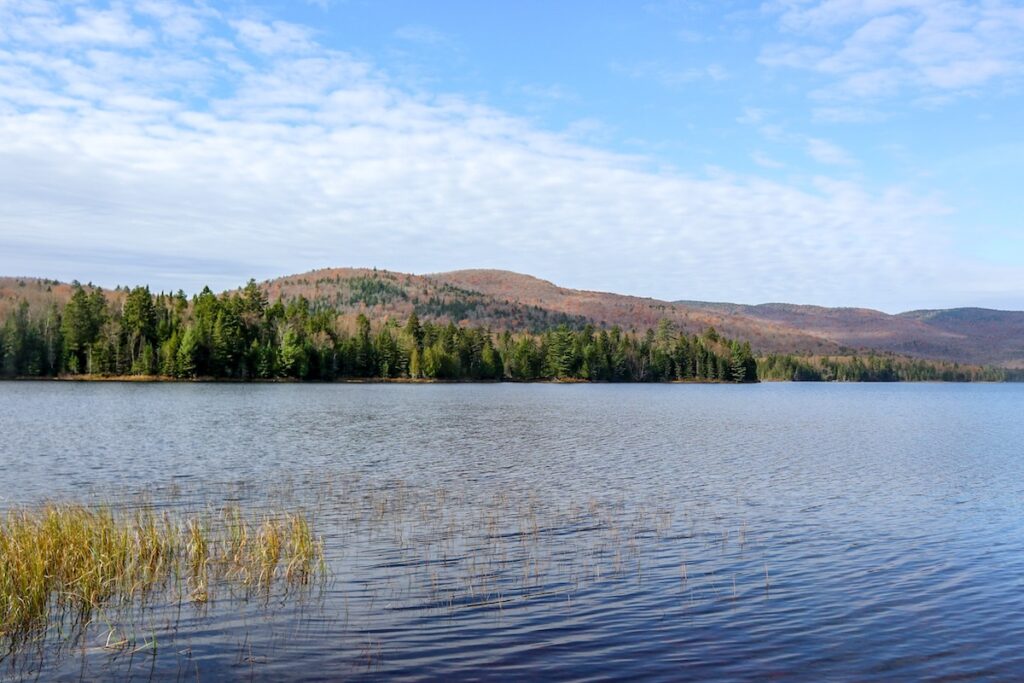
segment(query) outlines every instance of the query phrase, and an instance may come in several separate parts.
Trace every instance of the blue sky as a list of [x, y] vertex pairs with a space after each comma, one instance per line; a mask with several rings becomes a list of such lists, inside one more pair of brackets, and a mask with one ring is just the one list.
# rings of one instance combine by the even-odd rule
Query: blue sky
[[966, 305], [1024, 309], [1024, 3], [996, 0], [769, 0], [765, 2], [400, 2], [355, 0], [212, 2], [64, 2], [0, 0], [0, 272], [169, 288], [230, 287], [246, 280], [329, 266], [372, 266], [419, 273], [470, 267], [506, 268], [537, 275], [567, 286], [660, 297], [746, 302], [783, 301], [899, 310]]

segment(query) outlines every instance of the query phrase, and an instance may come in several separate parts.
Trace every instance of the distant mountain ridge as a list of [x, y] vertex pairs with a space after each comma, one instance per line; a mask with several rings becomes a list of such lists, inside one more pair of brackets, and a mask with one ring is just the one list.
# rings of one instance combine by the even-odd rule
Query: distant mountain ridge
[[777, 303], [750, 305], [680, 301], [681, 305], [744, 316], [757, 321], [782, 325], [825, 338], [846, 347], [869, 349], [918, 357], [969, 363], [1024, 367], [1024, 312], [977, 308], [964, 308], [910, 311], [897, 314], [887, 314], [876, 310], [859, 308], [835, 308]]
[[[656, 327], [663, 318], [684, 332], [698, 333], [712, 326], [727, 337], [749, 341], [756, 353], [805, 353], [817, 355], [846, 355], [857, 352], [886, 352], [920, 358], [1024, 368], [1024, 312], [973, 308], [910, 311], [894, 315], [865, 308], [838, 308], [778, 303], [747, 305], [717, 302], [673, 301], [566, 288], [532, 276], [501, 270], [476, 269], [418, 275], [364, 268], [330, 268], [285, 276], [258, 283], [272, 301], [303, 296], [318, 306], [354, 316], [362, 311], [372, 319], [393, 318], [406, 319], [414, 310], [420, 318], [486, 326], [495, 330], [538, 331], [562, 324], [577, 328], [587, 324], [641, 331]], [[65, 302], [72, 290], [66, 283], [32, 278], [0, 278], [0, 315], [24, 298], [36, 308], [49, 300]]]

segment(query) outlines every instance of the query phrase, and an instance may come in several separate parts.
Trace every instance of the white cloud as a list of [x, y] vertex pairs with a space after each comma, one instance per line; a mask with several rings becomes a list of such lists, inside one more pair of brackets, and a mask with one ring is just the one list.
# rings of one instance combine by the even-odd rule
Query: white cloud
[[885, 120], [886, 116], [879, 111], [854, 105], [845, 106], [826, 106], [814, 108], [812, 112], [813, 121], [821, 123], [862, 123], [877, 122]]
[[742, 115], [736, 118], [736, 122], [747, 125], [757, 125], [763, 122], [767, 113], [764, 109], [752, 107], [745, 107]]
[[1024, 76], [1024, 6], [1005, 0], [968, 1], [964, 0], [780, 0], [766, 5], [766, 9], [779, 15], [781, 28], [800, 40], [766, 46], [759, 59], [764, 65], [812, 71], [825, 78], [825, 85], [813, 93], [817, 99], [840, 100], [863, 99], [882, 100], [908, 94], [922, 101], [950, 100], [962, 94], [972, 94], [979, 89], [1009, 82], [1019, 82]]
[[775, 67], [786, 67], [804, 69], [812, 69], [819, 62], [828, 56], [828, 51], [822, 47], [784, 43], [785, 44], [769, 44], [762, 50], [758, 61], [766, 66]]
[[825, 140], [814, 138], [807, 139], [807, 153], [815, 160], [822, 164], [835, 165], [850, 165], [855, 162], [844, 149], [832, 143]]
[[726, 68], [718, 64], [712, 64], [705, 66], [681, 67], [675, 67], [659, 61], [645, 61], [631, 64], [613, 63], [611, 67], [612, 71], [639, 80], [647, 80], [656, 82], [666, 87], [673, 88], [704, 80], [721, 81], [728, 79], [729, 75]]
[[679, 40], [685, 43], [696, 44], [708, 41], [708, 36], [698, 31], [684, 28], [676, 31], [676, 35]]
[[571, 122], [567, 127], [565, 133], [569, 138], [591, 142], [609, 140], [614, 131], [614, 127], [601, 120], [593, 118], [583, 118]]
[[707, 67], [706, 72], [711, 79], [715, 81], [721, 81], [729, 79], [729, 72], [724, 66], [717, 64], [712, 64]]
[[913, 25], [912, 20], [903, 15], [890, 15], [872, 18], [859, 28], [845, 41], [840, 49], [824, 58], [816, 65], [818, 69], [827, 73], [844, 74], [872, 67], [884, 59], [888, 58], [894, 44], [899, 43], [909, 32]]
[[244, 19], [230, 23], [236, 31], [241, 43], [253, 50], [269, 55], [304, 53], [311, 51], [314, 47], [311, 36], [312, 32], [305, 27], [282, 21], [264, 22], [248, 19]]
[[127, 11], [120, 8], [105, 10], [82, 7], [73, 7], [74, 18], [70, 21], [65, 19], [65, 11], [58, 5], [39, 2], [30, 2], [22, 6], [0, 7], [0, 17], [7, 17], [17, 12], [18, 21], [4, 22], [9, 40], [26, 41], [59, 46], [92, 45], [102, 45], [125, 48], [144, 47], [152, 41], [152, 34], [147, 30], [134, 25]]
[[198, 40], [205, 32], [206, 27], [205, 18], [218, 16], [216, 12], [206, 7], [200, 8], [186, 5], [168, 0], [138, 0], [133, 6], [133, 10], [141, 15], [148, 15], [159, 22], [162, 35], [178, 40]]
[[533, 99], [553, 101], [576, 101], [578, 98], [575, 93], [563, 86], [558, 84], [551, 84], [545, 85], [534, 83], [528, 83], [518, 87], [519, 92]]
[[785, 167], [786, 165], [768, 156], [764, 153], [760, 151], [756, 151], [751, 154], [751, 159], [759, 166], [770, 169], [780, 169]]
[[[877, 191], [823, 177], [803, 186], [721, 171], [695, 176], [657, 167], [645, 158], [609, 153], [456, 95], [415, 95], [398, 87], [371, 64], [317, 45], [308, 29], [247, 18], [227, 26], [220, 17], [203, 17], [205, 30], [220, 41], [169, 42], [159, 28], [144, 46], [120, 50], [48, 42], [27, 32], [0, 52], [0, 271], [108, 282], [148, 281], [158, 287], [231, 286], [250, 276], [264, 277], [326, 265], [374, 265], [421, 272], [473, 266], [507, 267], [579, 286], [677, 298], [814, 300], [823, 303], [891, 304], [885, 297], [935, 296], [949, 286], [950, 255], [940, 202], [891, 188]], [[0, 5], [0, 25], [20, 31], [35, 15]], [[846, 154], [823, 141], [809, 141], [809, 151], [834, 164]], [[122, 34], [135, 35], [144, 19], [125, 14]], [[91, 20], [86, 11], [67, 18], [70, 33]], [[53, 6], [41, 4], [42, 16], [59, 16]], [[580, 123], [572, 135], [594, 130], [592, 124]]]
[[406, 25], [398, 28], [395, 32], [395, 37], [410, 42], [431, 46], [443, 44], [448, 42], [448, 37], [439, 31], [429, 26], [423, 25]]

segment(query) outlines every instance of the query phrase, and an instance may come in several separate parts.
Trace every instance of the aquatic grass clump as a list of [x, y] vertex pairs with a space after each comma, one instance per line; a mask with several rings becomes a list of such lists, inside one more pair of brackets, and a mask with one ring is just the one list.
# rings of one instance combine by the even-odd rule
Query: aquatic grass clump
[[52, 504], [41, 507], [10, 510], [0, 520], [0, 641], [12, 647], [23, 641], [45, 635], [50, 625], [70, 623], [72, 636], [90, 623], [98, 610], [144, 605], [159, 591], [170, 601], [183, 578], [189, 599], [200, 604], [207, 601], [214, 584], [241, 585], [247, 593], [255, 588], [268, 593], [275, 582], [302, 587], [326, 575], [323, 546], [304, 513], [284, 513], [267, 516], [260, 522], [246, 517], [238, 508], [229, 509], [222, 514], [181, 518], [147, 509], [116, 511], [110, 507], [75, 504]]
[[316, 577], [323, 576], [327, 572], [323, 541], [314, 534], [307, 517], [300, 514], [288, 513], [284, 518], [287, 562], [284, 571], [285, 581], [289, 584], [309, 585]]
[[266, 590], [281, 578], [289, 586], [308, 585], [313, 579], [326, 573], [323, 543], [314, 533], [307, 515], [290, 512], [268, 515], [257, 521], [246, 518], [238, 506], [224, 509], [222, 516], [223, 528], [219, 555], [211, 558], [204, 554], [205, 562], [221, 570], [233, 583], [252, 589]]
[[119, 517], [108, 507], [89, 508], [75, 505], [50, 505], [39, 510], [10, 510], [0, 522], [0, 637], [11, 638], [28, 635], [45, 627], [52, 606], [62, 615], [72, 616], [72, 623], [86, 623], [94, 609], [102, 605], [146, 596], [155, 587], [166, 582], [178, 541], [169, 521], [150, 512], [139, 511], [128, 517]]

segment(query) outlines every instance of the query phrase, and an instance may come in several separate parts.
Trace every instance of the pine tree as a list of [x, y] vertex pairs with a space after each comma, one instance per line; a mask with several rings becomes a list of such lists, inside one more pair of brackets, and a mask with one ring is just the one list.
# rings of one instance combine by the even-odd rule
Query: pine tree
[[177, 377], [188, 378], [195, 377], [198, 369], [198, 358], [200, 351], [200, 335], [197, 329], [193, 324], [186, 327], [178, 348], [175, 368]]
[[135, 370], [136, 362], [142, 352], [143, 347], [148, 346], [155, 337], [157, 320], [156, 311], [148, 287], [136, 287], [130, 291], [125, 300], [122, 310], [121, 323], [124, 333], [128, 336], [129, 350], [131, 365]]

